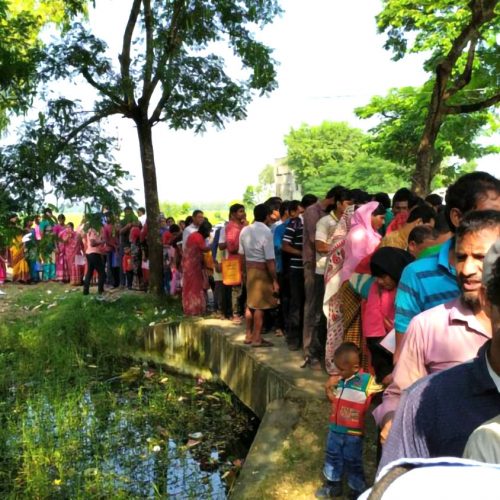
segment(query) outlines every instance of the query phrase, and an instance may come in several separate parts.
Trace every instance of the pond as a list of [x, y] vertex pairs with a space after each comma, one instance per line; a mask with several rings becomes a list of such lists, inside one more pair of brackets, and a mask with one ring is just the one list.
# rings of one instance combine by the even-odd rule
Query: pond
[[0, 494], [2, 498], [196, 498], [225, 499], [241, 466], [257, 428], [258, 420], [223, 386], [200, 379], [192, 379], [165, 372], [161, 367], [119, 359], [108, 359], [105, 368], [93, 364], [89, 354], [89, 360], [75, 372], [74, 380], [57, 382], [57, 375], [11, 386], [0, 404]]

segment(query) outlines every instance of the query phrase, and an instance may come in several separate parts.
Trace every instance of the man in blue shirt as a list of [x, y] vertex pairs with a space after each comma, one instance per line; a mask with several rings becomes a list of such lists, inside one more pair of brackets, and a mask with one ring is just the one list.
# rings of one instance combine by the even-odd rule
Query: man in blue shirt
[[[406, 267], [399, 282], [396, 300], [395, 328], [396, 332], [396, 350], [393, 361], [397, 362], [403, 337], [412, 318], [418, 314], [433, 307], [450, 301], [459, 296], [459, 291], [454, 268], [455, 255], [454, 250], [454, 238], [444, 244], [438, 254], [418, 260]], [[448, 188], [446, 196], [446, 215], [450, 228], [454, 232], [464, 215], [471, 210], [485, 210], [489, 209], [500, 210], [500, 180], [485, 172], [473, 172], [463, 176]]]
[[500, 238], [485, 256], [483, 271], [483, 286], [480, 296], [483, 307], [490, 317], [492, 329], [492, 339], [483, 346], [474, 360], [457, 366], [420, 380], [409, 389], [397, 410], [393, 426], [383, 453], [380, 468], [394, 460], [401, 458], [425, 458], [443, 456], [462, 456], [467, 441], [470, 435], [479, 425], [500, 414]]

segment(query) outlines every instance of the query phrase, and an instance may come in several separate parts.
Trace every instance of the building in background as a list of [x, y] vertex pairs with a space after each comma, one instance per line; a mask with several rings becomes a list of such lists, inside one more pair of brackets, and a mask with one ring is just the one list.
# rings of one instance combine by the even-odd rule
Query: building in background
[[293, 173], [286, 162], [286, 157], [275, 160], [274, 167], [274, 172], [276, 195], [285, 200], [301, 199], [302, 195], [300, 187], [296, 181]]

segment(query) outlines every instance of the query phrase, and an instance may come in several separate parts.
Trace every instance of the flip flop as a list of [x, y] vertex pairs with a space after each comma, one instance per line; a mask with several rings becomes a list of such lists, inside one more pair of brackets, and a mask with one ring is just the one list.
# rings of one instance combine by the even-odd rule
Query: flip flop
[[252, 343], [252, 341], [250, 340], [244, 340], [243, 344], [244, 343], [246, 345], [251, 345]]
[[259, 348], [268, 347], [272, 347], [275, 345], [271, 342], [263, 339], [260, 344], [253, 344], [252, 342], [252, 348]]

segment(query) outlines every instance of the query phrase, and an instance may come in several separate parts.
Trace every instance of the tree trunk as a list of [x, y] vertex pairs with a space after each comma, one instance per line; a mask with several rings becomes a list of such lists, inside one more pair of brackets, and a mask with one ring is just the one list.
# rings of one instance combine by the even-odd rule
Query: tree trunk
[[160, 237], [159, 226], [159, 205], [157, 185], [156, 172], [152, 139], [152, 128], [146, 117], [137, 120], [136, 122], [140, 147], [141, 160], [143, 177], [148, 230], [147, 243], [148, 243], [150, 272], [149, 277], [149, 291], [160, 296], [164, 294], [163, 285], [163, 251]]

